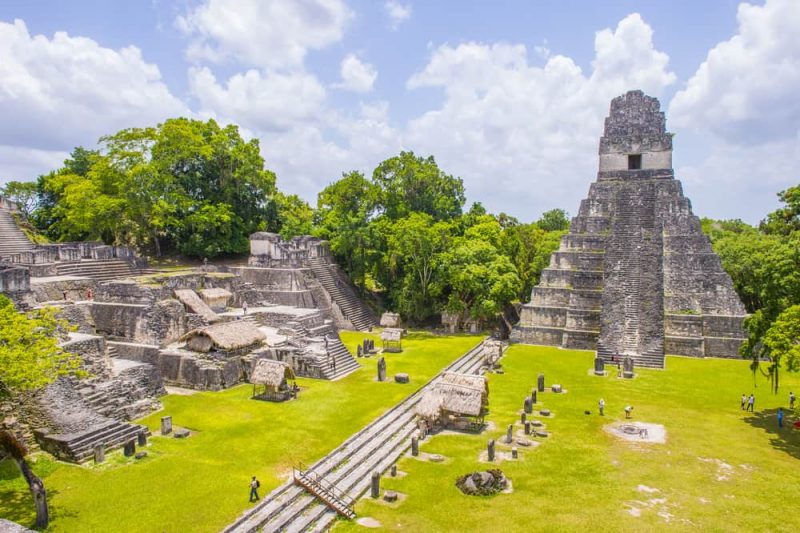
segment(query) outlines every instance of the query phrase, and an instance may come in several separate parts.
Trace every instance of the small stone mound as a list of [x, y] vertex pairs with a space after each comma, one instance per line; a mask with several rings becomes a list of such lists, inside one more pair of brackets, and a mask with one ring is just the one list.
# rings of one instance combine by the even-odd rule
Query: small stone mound
[[490, 495], [498, 493], [506, 489], [508, 485], [508, 481], [500, 469], [491, 469], [486, 471], [476, 472], [459, 477], [456, 482], [456, 486], [465, 494], [470, 495]]

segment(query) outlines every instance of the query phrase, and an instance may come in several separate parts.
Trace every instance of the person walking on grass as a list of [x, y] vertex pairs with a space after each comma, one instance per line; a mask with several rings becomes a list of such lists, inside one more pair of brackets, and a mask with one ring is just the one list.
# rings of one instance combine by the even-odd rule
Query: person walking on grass
[[626, 419], [630, 419], [632, 413], [633, 407], [629, 405], [624, 408], [625, 414]]
[[794, 410], [795, 406], [796, 398], [793, 392], [790, 392], [789, 395], [789, 406], [790, 410]]
[[601, 398], [598, 403], [599, 411], [600, 416], [604, 416], [604, 411], [605, 403], [604, 399]]
[[778, 408], [777, 415], [778, 427], [781, 428], [783, 427], [784, 412], [782, 407]]
[[258, 489], [260, 487], [260, 483], [255, 476], [253, 476], [250, 485], [250, 497], [249, 501], [252, 502], [259, 500]]
[[754, 412], [754, 404], [755, 400], [754, 395], [752, 392], [748, 399], [748, 402], [747, 411], [752, 412]]
[[747, 401], [747, 396], [743, 393], [741, 397], [741, 410], [745, 410], [746, 409]]

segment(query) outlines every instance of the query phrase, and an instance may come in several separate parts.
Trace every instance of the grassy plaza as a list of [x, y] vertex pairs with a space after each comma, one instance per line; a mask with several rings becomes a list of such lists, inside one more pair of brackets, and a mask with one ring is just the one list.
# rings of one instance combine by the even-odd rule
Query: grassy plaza
[[[412, 377], [409, 385], [376, 382], [376, 358], [360, 359], [361, 369], [340, 381], [297, 379], [301, 390], [299, 400], [280, 404], [250, 400], [252, 385], [244, 384], [225, 391], [185, 395], [171, 394], [163, 399], [165, 410], [141, 420], [156, 434], [161, 416], [169, 413], [177, 426], [189, 428], [194, 433], [187, 439], [152, 437], [145, 449], [149, 456], [139, 461], [122, 457], [121, 450], [110, 454], [106, 464], [77, 466], [55, 461], [45, 453], [34, 456], [33, 470], [45, 480], [50, 500], [53, 531], [141, 531], [218, 531], [251, 505], [247, 500], [250, 476], [259, 476], [262, 496], [286, 480], [297, 463], [311, 464], [435, 375], [442, 368], [479, 342], [481, 336], [436, 336], [426, 333], [413, 333], [404, 339], [404, 352], [386, 355], [389, 375], [405, 371]], [[27, 486], [11, 460], [0, 462], [0, 516], [21, 523], [33, 523], [33, 506]], [[342, 339], [353, 353], [359, 341], [370, 334], [342, 332]], [[378, 335], [370, 335], [379, 343]]]
[[[800, 518], [795, 511], [800, 484], [796, 469], [800, 458], [800, 431], [785, 427], [779, 432], [775, 415], [777, 406], [786, 406], [789, 391], [800, 389], [798, 375], [786, 375], [777, 397], [769, 392], [767, 383], [759, 376], [756, 389], [746, 361], [669, 357], [665, 370], [638, 369], [635, 380], [617, 379], [615, 368], [607, 378], [590, 375], [593, 353], [543, 347], [512, 345], [502, 361], [505, 373], [490, 375], [490, 429], [479, 435], [448, 433], [435, 435], [420, 445], [421, 452], [444, 455], [444, 463], [434, 463], [406, 456], [397, 466], [405, 476], [392, 479], [386, 474], [381, 485], [406, 496], [400, 503], [390, 504], [364, 497], [356, 507], [358, 515], [375, 518], [385, 529], [412, 531], [647, 531], [668, 529], [686, 531], [798, 531]], [[491, 465], [477, 460], [491, 437], [498, 440], [498, 451], [508, 450], [501, 444], [507, 425], [518, 421], [524, 398], [535, 385], [539, 371], [546, 375], [546, 384], [561, 383], [567, 394], [541, 393], [538, 406], [552, 409], [553, 417], [543, 420], [550, 435], [536, 448], [519, 448], [520, 459]], [[633, 420], [664, 425], [668, 436], [665, 444], [624, 442], [602, 430], [604, 425], [624, 419], [624, 406], [633, 405]], [[487, 497], [465, 496], [454, 486], [457, 476], [489, 468], [500, 468], [512, 482], [514, 492]], [[740, 395], [756, 394], [755, 414], [739, 410]], [[356, 531], [365, 529], [354, 523], [340, 522], [334, 531]], [[606, 400], [605, 417], [597, 415], [598, 399]]]

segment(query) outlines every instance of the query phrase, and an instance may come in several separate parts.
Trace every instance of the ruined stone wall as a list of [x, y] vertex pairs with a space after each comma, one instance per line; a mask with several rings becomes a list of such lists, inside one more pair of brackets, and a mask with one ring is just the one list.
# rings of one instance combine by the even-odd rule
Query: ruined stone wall
[[177, 340], [187, 331], [187, 321], [184, 306], [176, 300], [170, 299], [157, 302], [151, 305], [96, 302], [92, 305], [92, 315], [97, 331], [116, 339], [133, 341], [144, 344], [166, 345]]

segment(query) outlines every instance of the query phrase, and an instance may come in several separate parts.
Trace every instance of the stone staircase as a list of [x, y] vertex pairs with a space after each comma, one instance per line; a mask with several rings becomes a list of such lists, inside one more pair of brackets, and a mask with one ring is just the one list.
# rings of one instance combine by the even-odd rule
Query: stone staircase
[[142, 432], [149, 434], [149, 429], [144, 426], [122, 422], [115, 420], [109, 420], [104, 423], [82, 432], [69, 434], [57, 434], [37, 435], [43, 448], [51, 453], [59, 459], [70, 462], [81, 463], [88, 460], [93, 456], [95, 446], [103, 444], [106, 451], [121, 447], [127, 442], [137, 438], [138, 434]]
[[35, 246], [17, 225], [9, 210], [0, 208], [0, 257], [7, 257], [12, 254], [33, 250]]
[[339, 379], [350, 374], [359, 368], [359, 364], [342, 342], [338, 336], [328, 336], [328, 354], [333, 357], [336, 362], [335, 370], [329, 365], [325, 365], [323, 372], [325, 379], [334, 380]]
[[655, 203], [654, 187], [644, 185], [637, 188], [634, 194], [623, 187], [618, 193], [614, 220], [605, 258], [607, 275], [603, 303], [606, 319], [612, 322], [621, 320], [622, 324], [608, 324], [604, 326], [617, 332], [613, 335], [602, 330], [597, 349], [597, 354], [609, 363], [613, 356], [631, 356], [637, 366], [664, 368], [663, 327], [651, 328], [655, 331], [645, 331], [641, 315], [644, 308], [660, 306], [663, 310], [662, 292], [644, 283], [643, 278], [650, 267], [646, 258], [654, 256], [661, 257], [662, 251], [659, 246], [655, 251], [654, 233], [660, 230], [656, 226], [653, 210]]
[[106, 281], [126, 278], [139, 275], [140, 273], [131, 263], [123, 259], [111, 259], [107, 260], [83, 260], [79, 262], [69, 263], [58, 263], [57, 270], [58, 275], [69, 276], [88, 277], [100, 281]]
[[376, 317], [363, 301], [359, 298], [351, 287], [339, 279], [338, 275], [332, 270], [333, 267], [324, 260], [319, 258], [309, 259], [310, 266], [315, 276], [330, 295], [346, 319], [350, 321], [357, 330], [365, 331], [378, 324]]

